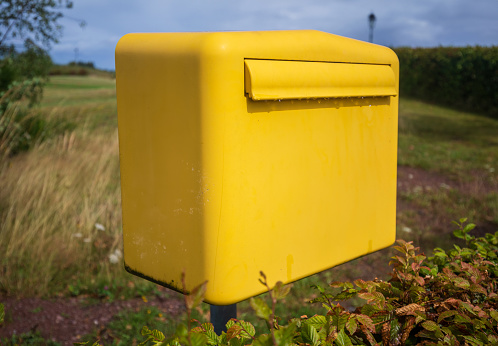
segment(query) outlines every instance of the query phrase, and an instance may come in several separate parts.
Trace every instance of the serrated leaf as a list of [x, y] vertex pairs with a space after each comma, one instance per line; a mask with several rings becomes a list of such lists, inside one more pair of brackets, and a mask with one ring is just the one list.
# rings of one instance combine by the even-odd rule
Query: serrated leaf
[[253, 337], [256, 333], [255, 328], [250, 322], [243, 321], [239, 321], [237, 322], [241, 325], [242, 329], [240, 336], [243, 338], [249, 339]]
[[340, 314], [334, 322], [334, 315], [333, 318], [334, 324], [337, 328], [337, 330], [341, 330], [344, 329], [348, 320], [348, 315], [346, 314]]
[[390, 323], [390, 333], [389, 337], [391, 341], [396, 339], [398, 337], [401, 327], [402, 327], [398, 320], [399, 319], [394, 318]]
[[304, 342], [312, 345], [315, 346], [319, 345], [319, 337], [318, 333], [316, 329], [313, 325], [306, 323], [302, 325], [301, 332], [301, 336]]
[[335, 341], [339, 346], [352, 346], [352, 342], [351, 340], [346, 333], [344, 329], [341, 329], [339, 332]]
[[432, 332], [440, 330], [438, 324], [433, 321], [431, 321], [430, 320], [422, 323], [421, 326], [425, 329]]
[[456, 286], [460, 288], [466, 289], [470, 288], [470, 284], [467, 280], [460, 277], [457, 277], [453, 279], [452, 280], [455, 285]]
[[234, 325], [235, 325], [237, 320], [233, 318], [231, 318], [226, 324], [226, 326], [225, 324], [227, 330]]
[[5, 313], [4, 305], [1, 302], [0, 304], [0, 325], [4, 323]]
[[351, 335], [355, 334], [355, 333], [357, 329], [358, 325], [354, 316], [354, 314], [352, 317], [351, 315], [346, 324], [346, 328], [349, 332]]
[[193, 333], [200, 333], [204, 332], [204, 329], [200, 326], [196, 326], [198, 327], [192, 328], [190, 332]]
[[379, 311], [379, 309], [378, 308], [371, 305], [365, 304], [367, 305], [362, 306], [361, 311], [362, 314], [366, 316], [371, 316], [375, 313]]
[[155, 329], [153, 331], [152, 329], [151, 335], [155, 340], [159, 341], [163, 341], [165, 338], [164, 334], [160, 331]]
[[254, 298], [251, 298], [250, 303], [251, 306], [254, 310], [257, 316], [267, 321], [269, 321], [270, 316], [272, 312], [264, 300], [258, 297]]
[[318, 330], [320, 330], [327, 322], [327, 320], [325, 316], [319, 315], [315, 315], [308, 319], [304, 322], [313, 326]]
[[205, 331], [214, 330], [214, 325], [212, 323], [206, 322], [207, 323], [202, 323], [202, 327]]
[[361, 314], [355, 314], [357, 321], [367, 328], [369, 331], [374, 332], [375, 332], [375, 326], [372, 320], [369, 316]]
[[213, 331], [215, 330], [207, 330], [205, 333], [207, 339], [207, 343], [210, 345], [216, 345], [220, 344], [220, 340], [221, 338]]
[[459, 312], [455, 310], [447, 310], [449, 311], [445, 311], [439, 315], [438, 320], [437, 322], [439, 323], [443, 320], [447, 318], [458, 314]]
[[141, 331], [141, 335], [144, 336], [150, 335], [151, 331], [147, 326], [143, 326]]
[[486, 289], [484, 289], [481, 285], [473, 283], [471, 284], [469, 289], [474, 293], [478, 293], [486, 295], [487, 293]]
[[238, 325], [233, 325], [227, 330], [226, 335], [227, 333], [227, 339], [228, 341], [239, 336], [242, 330], [242, 328]]

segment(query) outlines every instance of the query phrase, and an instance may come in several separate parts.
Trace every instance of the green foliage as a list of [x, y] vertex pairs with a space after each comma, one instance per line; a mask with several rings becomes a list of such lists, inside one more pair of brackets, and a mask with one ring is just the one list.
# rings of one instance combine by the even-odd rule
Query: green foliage
[[3, 337], [0, 341], [0, 345], [12, 346], [23, 345], [32, 345], [36, 346], [40, 345], [49, 346], [60, 346], [61, 344], [57, 342], [43, 338], [38, 331], [30, 331], [30, 332], [19, 334], [21, 335], [15, 334], [9, 339]]
[[[316, 285], [320, 295], [311, 302], [320, 303], [326, 310], [326, 314], [291, 319], [286, 325], [281, 325], [275, 313], [275, 304], [289, 293], [290, 287], [279, 282], [271, 290], [262, 272], [260, 282], [268, 288], [271, 306], [258, 296], [250, 300], [257, 316], [265, 320], [270, 333], [257, 335], [252, 324], [232, 318], [227, 324], [227, 331], [216, 336], [212, 324], [193, 320], [179, 326], [174, 336], [168, 339], [161, 332], [144, 327], [141, 334], [148, 337], [141, 345], [151, 342], [155, 345], [335, 345], [343, 346], [364, 345], [489, 345], [498, 343], [498, 270], [496, 261], [498, 250], [498, 232], [477, 238], [468, 233], [476, 226], [462, 219], [456, 222], [458, 228], [453, 235], [466, 241], [468, 247], [462, 248], [456, 245], [450, 250], [435, 249], [434, 256], [428, 258], [410, 243], [399, 239], [396, 249], [399, 253], [391, 258], [391, 279], [387, 282], [377, 279], [373, 281], [332, 282], [327, 289]], [[204, 284], [192, 290], [192, 297], [185, 297], [188, 312], [201, 302]], [[352, 298], [360, 298], [367, 302], [351, 313], [338, 303]], [[197, 327], [191, 328], [191, 322], [197, 323]]]
[[[45, 47], [49, 47], [51, 43], [56, 43], [61, 33], [61, 27], [57, 22], [62, 16], [62, 8], [72, 8], [72, 2], [68, 0], [6, 0], [0, 2], [0, 157], [14, 154], [19, 151], [28, 149], [36, 140], [42, 139], [45, 133], [46, 123], [40, 116], [28, 111], [33, 105], [39, 102], [42, 96], [43, 86], [47, 79], [52, 62], [47, 52], [39, 44]], [[20, 53], [8, 42], [14, 42], [24, 40], [24, 49]]]
[[73, 4], [71, 0], [4, 0], [0, 2], [0, 47], [4, 46], [8, 41], [28, 38], [40, 42], [48, 47], [51, 43], [57, 43], [61, 33], [62, 27], [58, 24], [58, 20], [63, 16], [61, 10], [65, 8], [72, 8]]
[[400, 62], [400, 95], [415, 97], [427, 101], [487, 114], [494, 118], [498, 118], [498, 47], [478, 47], [467, 47], [409, 48], [399, 48], [395, 49]]
[[5, 313], [4, 306], [1, 302], [0, 304], [0, 326], [4, 323]]

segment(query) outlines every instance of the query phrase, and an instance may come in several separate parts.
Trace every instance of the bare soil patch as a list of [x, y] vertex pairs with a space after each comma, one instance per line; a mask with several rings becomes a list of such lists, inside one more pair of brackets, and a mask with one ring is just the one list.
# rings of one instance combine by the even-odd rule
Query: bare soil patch
[[9, 337], [15, 334], [19, 335], [31, 331], [38, 331], [47, 340], [57, 341], [64, 345], [70, 345], [79, 341], [81, 337], [95, 331], [103, 330], [117, 313], [123, 310], [138, 310], [146, 306], [155, 306], [166, 316], [177, 316], [183, 311], [183, 302], [180, 297], [164, 298], [157, 297], [151, 298], [146, 304], [141, 298], [136, 298], [122, 301], [106, 302], [91, 302], [84, 298], [57, 298], [51, 299], [29, 298], [16, 298], [0, 297], [0, 301], [5, 305], [6, 317], [6, 323], [0, 329], [0, 338]]

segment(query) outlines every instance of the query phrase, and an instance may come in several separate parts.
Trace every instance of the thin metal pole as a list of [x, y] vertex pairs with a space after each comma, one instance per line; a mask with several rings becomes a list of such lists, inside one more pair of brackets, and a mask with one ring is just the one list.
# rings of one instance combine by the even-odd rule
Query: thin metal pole
[[219, 335], [224, 331], [227, 331], [226, 327], [226, 323], [232, 318], [237, 318], [237, 307], [236, 303], [231, 305], [222, 306], [210, 305], [210, 318], [212, 325], [213, 323], [215, 333]]

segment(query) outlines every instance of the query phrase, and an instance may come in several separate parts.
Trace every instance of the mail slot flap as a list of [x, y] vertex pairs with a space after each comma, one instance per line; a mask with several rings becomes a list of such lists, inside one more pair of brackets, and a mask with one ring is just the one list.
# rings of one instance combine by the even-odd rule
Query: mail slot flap
[[321, 98], [365, 97], [386, 96], [393, 96], [397, 95], [394, 72], [389, 65], [344, 63], [270, 60], [245, 59], [245, 92], [254, 101], [265, 100], [298, 99]]

